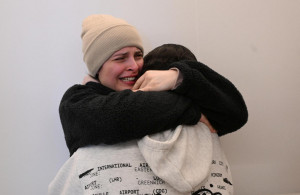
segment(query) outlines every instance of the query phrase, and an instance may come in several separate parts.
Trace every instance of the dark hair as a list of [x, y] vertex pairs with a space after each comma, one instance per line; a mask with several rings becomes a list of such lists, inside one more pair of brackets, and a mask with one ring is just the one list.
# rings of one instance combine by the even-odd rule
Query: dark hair
[[144, 64], [142, 72], [143, 73], [148, 70], [164, 70], [169, 67], [166, 65], [169, 65], [174, 62], [185, 60], [197, 61], [197, 60], [194, 54], [187, 48], [181, 45], [175, 44], [164, 44], [158, 47], [157, 47], [148, 53], [144, 58]]

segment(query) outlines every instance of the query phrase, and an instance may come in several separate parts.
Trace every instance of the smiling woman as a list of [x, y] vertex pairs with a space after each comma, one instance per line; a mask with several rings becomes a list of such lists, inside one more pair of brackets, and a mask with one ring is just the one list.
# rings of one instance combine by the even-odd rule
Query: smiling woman
[[114, 53], [103, 65], [100, 70], [98, 74], [98, 78], [100, 83], [116, 91], [119, 91], [127, 89], [131, 89], [135, 83], [138, 77], [138, 75], [142, 68], [143, 64], [143, 54], [141, 50], [135, 47], [126, 47]]

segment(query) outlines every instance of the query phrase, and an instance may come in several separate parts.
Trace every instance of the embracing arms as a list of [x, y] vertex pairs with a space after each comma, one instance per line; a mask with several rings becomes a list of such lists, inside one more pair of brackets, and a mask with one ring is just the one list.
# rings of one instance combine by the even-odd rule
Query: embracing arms
[[173, 66], [178, 68], [182, 73], [184, 77], [183, 82], [179, 87], [175, 89], [176, 93], [184, 95], [194, 100], [200, 107], [201, 112], [205, 115], [212, 125], [218, 132], [219, 136], [221, 136], [230, 133], [239, 129], [248, 121], [248, 111], [244, 100], [242, 96], [235, 86], [230, 81], [207, 66], [199, 62], [189, 61], [177, 62], [172, 64]]
[[133, 139], [172, 128], [182, 124], [192, 125], [197, 123], [202, 113], [206, 116], [214, 128], [217, 129], [219, 135], [223, 135], [235, 131], [240, 128], [247, 122], [248, 114], [244, 100], [239, 92], [232, 83], [225, 78], [201, 63], [186, 61], [171, 64], [169, 68], [175, 67], [179, 69], [183, 77], [182, 83], [174, 91], [148, 92], [141, 91], [135, 92], [128, 90], [117, 92], [111, 90], [98, 83], [90, 82], [85, 85], [76, 85], [70, 88], [65, 94], [62, 99], [59, 110], [66, 141], [71, 154], [80, 147], [92, 144], [97, 144], [101, 143], [112, 144]]
[[98, 143], [112, 144], [137, 138], [140, 138], [148, 134], [151, 134], [175, 127], [180, 124], [184, 124], [191, 125], [195, 124], [199, 121], [201, 114], [199, 110], [190, 99], [181, 96], [168, 91], [156, 92], [141, 92], [143, 91], [133, 92], [130, 90], [115, 92], [98, 83], [90, 82], [85, 85], [76, 85], [70, 88], [64, 95], [61, 101], [59, 109], [61, 121], [64, 131], [67, 144], [71, 155], [80, 147], [92, 144], [100, 144]]
[[[179, 69], [183, 78], [182, 82], [173, 92], [183, 95], [190, 98], [199, 106], [201, 113], [205, 115], [211, 124], [218, 132], [220, 136], [230, 133], [239, 129], [248, 121], [248, 113], [246, 105], [242, 96], [235, 86], [230, 81], [224, 77], [200, 62], [194, 61], [181, 61], [167, 65], [169, 66], [163, 65], [157, 66], [162, 68], [159, 70], [167, 70], [174, 67]], [[151, 74], [158, 74], [153, 70], [149, 70], [153, 67], [148, 66], [149, 71], [148, 71], [143, 75], [151, 78]], [[148, 90], [153, 90], [149, 87], [148, 85]]]

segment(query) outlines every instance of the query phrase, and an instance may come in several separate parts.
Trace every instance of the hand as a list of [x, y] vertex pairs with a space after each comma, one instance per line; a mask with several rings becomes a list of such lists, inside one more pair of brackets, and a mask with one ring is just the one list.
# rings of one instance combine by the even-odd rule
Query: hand
[[84, 85], [89, 82], [98, 82], [98, 83], [100, 82], [89, 75], [86, 75], [83, 80], [82, 85]]
[[200, 120], [200, 122], [204, 123], [209, 129], [210, 129], [211, 133], [217, 133], [217, 132], [212, 126], [208, 120], [205, 115], [202, 114]]
[[135, 91], [139, 90], [144, 91], [162, 91], [169, 90], [173, 89], [176, 83], [178, 75], [178, 71], [176, 70], [170, 69], [172, 70], [150, 70], [145, 72], [137, 81], [131, 90]]

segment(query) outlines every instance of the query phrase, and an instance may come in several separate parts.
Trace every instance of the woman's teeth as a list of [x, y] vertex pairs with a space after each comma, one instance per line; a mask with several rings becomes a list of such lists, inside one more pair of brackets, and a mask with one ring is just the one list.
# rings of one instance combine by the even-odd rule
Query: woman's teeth
[[135, 77], [127, 77], [125, 78], [121, 78], [121, 80], [128, 81], [134, 81], [135, 79]]

